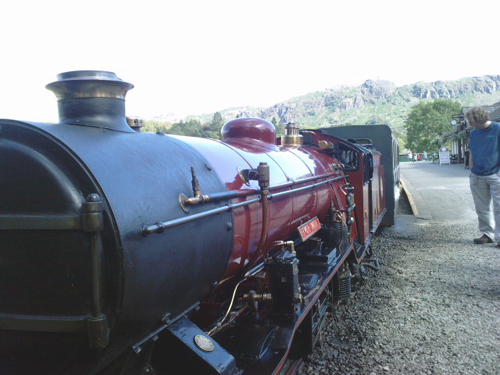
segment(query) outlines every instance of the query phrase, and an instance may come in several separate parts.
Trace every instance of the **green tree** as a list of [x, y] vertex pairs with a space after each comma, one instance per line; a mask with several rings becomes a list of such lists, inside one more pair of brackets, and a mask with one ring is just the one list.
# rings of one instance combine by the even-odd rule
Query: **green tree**
[[215, 112], [210, 123], [210, 130], [215, 131], [213, 130], [217, 131], [221, 129], [221, 128], [224, 124], [224, 119], [220, 113], [219, 112]]
[[365, 125], [370, 125], [385, 124], [387, 121], [381, 117], [379, 116], [372, 116], [370, 119], [365, 122]]
[[461, 104], [452, 100], [444, 99], [437, 99], [433, 101], [422, 102], [412, 107], [404, 126], [407, 132], [406, 147], [415, 152], [419, 152], [433, 150], [437, 149], [437, 143], [444, 133], [453, 129], [450, 123], [453, 114], [461, 113]]
[[283, 123], [275, 117], [273, 117], [271, 121], [271, 122], [275, 127], [277, 137], [279, 137], [285, 134], [285, 124]]
[[203, 131], [203, 127], [199, 120], [195, 119], [191, 119], [184, 122], [182, 120], [178, 123], [174, 123], [171, 128], [166, 132], [169, 134], [182, 135], [198, 137], [202, 137], [204, 132]]
[[145, 120], [142, 129], [141, 127], [141, 131], [154, 133], [158, 131], [161, 131], [166, 133], [172, 126], [172, 124], [168, 122], [164, 122], [153, 120]]
[[203, 129], [203, 133], [202, 137], [206, 138], [219, 139], [220, 139], [220, 133], [221, 129], [225, 122], [224, 118], [222, 116], [219, 112], [215, 112], [210, 122], [204, 124]]

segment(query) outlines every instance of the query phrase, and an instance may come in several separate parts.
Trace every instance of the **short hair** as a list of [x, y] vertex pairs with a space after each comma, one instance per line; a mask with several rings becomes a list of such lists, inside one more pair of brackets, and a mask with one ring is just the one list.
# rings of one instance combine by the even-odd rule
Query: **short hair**
[[486, 123], [489, 119], [489, 115], [487, 111], [484, 109], [480, 107], [473, 107], [467, 112], [466, 116], [468, 120], [478, 124], [482, 124]]

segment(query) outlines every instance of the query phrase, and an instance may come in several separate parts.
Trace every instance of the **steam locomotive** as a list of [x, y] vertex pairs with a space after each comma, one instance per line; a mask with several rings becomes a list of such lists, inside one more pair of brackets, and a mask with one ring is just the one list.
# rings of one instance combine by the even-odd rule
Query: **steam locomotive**
[[[301, 130], [294, 124], [287, 124], [286, 135], [277, 140], [274, 125], [258, 118], [240, 118], [227, 122], [222, 129], [222, 141], [140, 132], [140, 120], [125, 116], [125, 95], [134, 86], [105, 71], [77, 71], [58, 74], [58, 80], [46, 86], [58, 97], [59, 123], [54, 124], [0, 120], [0, 374], [292, 374], [320, 341], [326, 315], [341, 300], [347, 298], [364, 262], [372, 255], [371, 238], [379, 226], [393, 224], [398, 181], [397, 165], [391, 157], [395, 143], [388, 126], [377, 126], [373, 135], [388, 144], [388, 158], [373, 148], [372, 140], [334, 136], [335, 129]], [[356, 127], [355, 131], [370, 131], [365, 127]]]

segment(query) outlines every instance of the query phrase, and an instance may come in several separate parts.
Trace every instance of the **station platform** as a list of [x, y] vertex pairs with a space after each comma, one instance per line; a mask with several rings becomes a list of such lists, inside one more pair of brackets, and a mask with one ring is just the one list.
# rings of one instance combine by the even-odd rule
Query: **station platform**
[[401, 225], [430, 223], [434, 222], [451, 224], [457, 222], [463, 223], [467, 222], [476, 223], [477, 219], [469, 186], [469, 170], [464, 168], [463, 164], [442, 165], [428, 161], [418, 161], [416, 162], [400, 163], [401, 180], [402, 186], [407, 196], [413, 212], [413, 218], [406, 218], [399, 216], [397, 222]]

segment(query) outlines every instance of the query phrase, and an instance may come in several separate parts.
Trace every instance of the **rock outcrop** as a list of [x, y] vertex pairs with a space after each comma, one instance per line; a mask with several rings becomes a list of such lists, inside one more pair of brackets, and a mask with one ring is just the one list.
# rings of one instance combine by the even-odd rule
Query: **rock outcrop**
[[[490, 75], [486, 76], [463, 78], [459, 80], [451, 81], [420, 82], [399, 87], [391, 82], [379, 80], [368, 80], [359, 86], [340, 86], [294, 98], [263, 109], [247, 107], [236, 108], [220, 111], [226, 121], [238, 117], [259, 117], [283, 123], [294, 122], [298, 123], [302, 126], [314, 128], [344, 124], [364, 124], [387, 123], [397, 132], [402, 131], [402, 127], [412, 106], [423, 100], [447, 99], [459, 101], [464, 107], [475, 105], [489, 105], [500, 101], [500, 75]], [[213, 114], [201, 116], [201, 120], [209, 120]]]
[[313, 93], [274, 105], [254, 114], [269, 119], [274, 117], [283, 123], [292, 122], [297, 122], [316, 127], [327, 126], [349, 122], [354, 123], [371, 123], [375, 120], [391, 123], [402, 123], [411, 106], [422, 100], [445, 99], [457, 100], [464, 105], [484, 105], [500, 100], [500, 75], [465, 78], [454, 81], [438, 81], [430, 83], [422, 82], [398, 87], [389, 81], [368, 80], [358, 87], [344, 87]]

